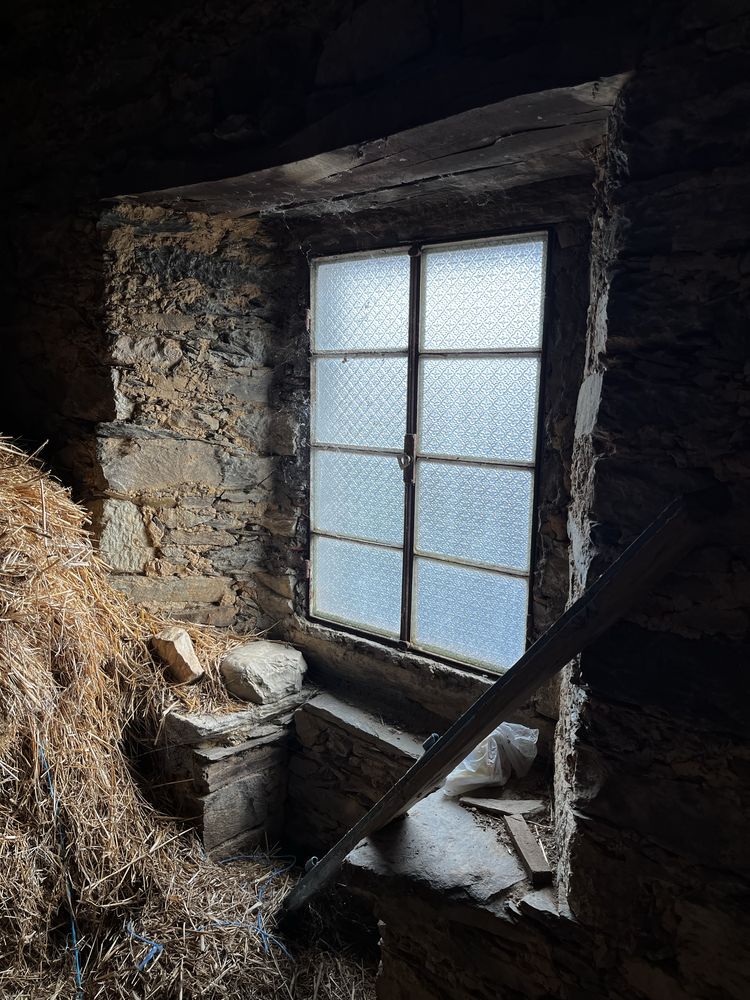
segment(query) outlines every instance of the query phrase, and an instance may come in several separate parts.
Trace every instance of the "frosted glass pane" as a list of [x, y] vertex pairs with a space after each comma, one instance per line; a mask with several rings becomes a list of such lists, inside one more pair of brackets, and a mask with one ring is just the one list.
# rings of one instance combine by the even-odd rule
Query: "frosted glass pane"
[[312, 530], [346, 535], [398, 545], [402, 545], [404, 489], [403, 475], [394, 456], [368, 455], [357, 453], [312, 450]]
[[333, 444], [402, 449], [405, 428], [407, 363], [404, 357], [384, 357], [380, 358], [319, 358], [313, 361], [313, 416], [312, 423], [313, 443]]
[[539, 358], [427, 357], [420, 361], [420, 434], [419, 449], [421, 453], [521, 461], [534, 461]]
[[492, 246], [476, 246], [459, 249], [427, 251], [424, 258], [424, 310], [422, 345], [427, 350], [451, 349], [470, 350], [506, 348], [535, 348], [541, 345], [544, 256], [545, 241], [536, 239], [522, 242], [515, 241]]
[[341, 260], [318, 264], [314, 273], [313, 345], [316, 351], [339, 350], [406, 349], [408, 341], [409, 256], [402, 253], [375, 256], [364, 259]]
[[491, 571], [463, 567], [419, 557], [415, 563], [415, 586], [413, 624], [413, 640], [420, 647], [442, 653], [458, 659], [498, 668], [511, 666], [524, 652], [525, 645], [528, 584], [526, 580], [502, 575]]
[[398, 635], [400, 630], [400, 614], [402, 559], [400, 551], [314, 535], [312, 550], [312, 611], [314, 616], [339, 621], [389, 635]]
[[417, 501], [416, 546], [419, 551], [521, 570], [528, 570], [531, 507], [533, 480], [530, 471], [419, 460], [417, 474]]

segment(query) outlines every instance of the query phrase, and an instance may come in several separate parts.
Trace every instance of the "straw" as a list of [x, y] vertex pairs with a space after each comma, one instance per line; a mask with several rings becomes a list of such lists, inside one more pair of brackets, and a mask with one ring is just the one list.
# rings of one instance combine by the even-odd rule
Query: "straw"
[[295, 946], [274, 934], [274, 918], [294, 879], [287, 865], [263, 856], [240, 857], [223, 864], [206, 857], [194, 831], [162, 815], [147, 797], [147, 786], [136, 767], [139, 755], [153, 750], [163, 716], [169, 710], [232, 711], [243, 706], [227, 696], [217, 667], [222, 654], [241, 637], [214, 628], [186, 624], [207, 674], [197, 686], [171, 685], [150, 654], [148, 637], [171, 622], [132, 606], [111, 584], [89, 538], [86, 512], [29, 457], [4, 438], [0, 441], [0, 996], [22, 1000], [59, 998], [207, 998], [274, 997], [360, 1000], [373, 995], [370, 972], [352, 957], [313, 946], [291, 959]]

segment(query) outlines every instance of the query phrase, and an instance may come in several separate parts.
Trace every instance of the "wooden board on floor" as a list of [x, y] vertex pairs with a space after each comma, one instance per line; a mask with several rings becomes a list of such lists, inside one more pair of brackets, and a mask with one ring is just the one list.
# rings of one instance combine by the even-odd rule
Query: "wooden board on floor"
[[497, 816], [518, 815], [516, 816], [530, 815], [540, 811], [544, 808], [545, 803], [539, 799], [502, 799], [482, 798], [470, 796], [462, 796], [459, 801], [461, 805], [473, 808]]
[[539, 843], [523, 817], [509, 815], [504, 817], [508, 831], [514, 843], [529, 874], [531, 883], [534, 888], [541, 888], [552, 883], [553, 874]]

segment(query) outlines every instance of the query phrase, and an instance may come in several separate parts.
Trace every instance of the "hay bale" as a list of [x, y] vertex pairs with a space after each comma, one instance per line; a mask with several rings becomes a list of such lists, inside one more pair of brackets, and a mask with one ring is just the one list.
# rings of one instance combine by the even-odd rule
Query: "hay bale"
[[[0, 975], [0, 996], [23, 998], [89, 996], [101, 998], [303, 996], [330, 959], [312, 951], [300, 967], [291, 965], [269, 929], [290, 882], [289, 866], [268, 858], [243, 858], [224, 865], [206, 858], [194, 832], [157, 813], [133, 767], [137, 756], [151, 752], [165, 714], [176, 707], [207, 712], [233, 711], [243, 706], [230, 700], [219, 677], [218, 661], [240, 637], [206, 627], [185, 625], [206, 673], [200, 685], [172, 686], [151, 658], [148, 639], [170, 623], [132, 607], [108, 582], [106, 568], [94, 552], [88, 533], [86, 512], [28, 456], [0, 438], [0, 939], [4, 943]], [[330, 989], [315, 988], [318, 997], [365, 996], [366, 978], [355, 963], [349, 976], [329, 977]]]

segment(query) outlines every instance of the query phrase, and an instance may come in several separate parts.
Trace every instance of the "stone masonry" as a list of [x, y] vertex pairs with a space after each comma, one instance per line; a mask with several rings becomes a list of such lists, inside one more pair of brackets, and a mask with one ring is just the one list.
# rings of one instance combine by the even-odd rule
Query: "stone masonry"
[[115, 584], [141, 604], [170, 611], [179, 618], [248, 628], [265, 627], [290, 610], [293, 577], [268, 578], [274, 545], [285, 549], [297, 535], [298, 510], [293, 495], [281, 488], [283, 460], [296, 449], [295, 432], [284, 412], [271, 406], [276, 387], [280, 329], [284, 326], [278, 289], [285, 279], [276, 248], [257, 220], [231, 221], [123, 205], [100, 220], [107, 279], [105, 321], [115, 408], [114, 419], [97, 427], [96, 471], [100, 484], [92, 504], [102, 554], [113, 569]]

